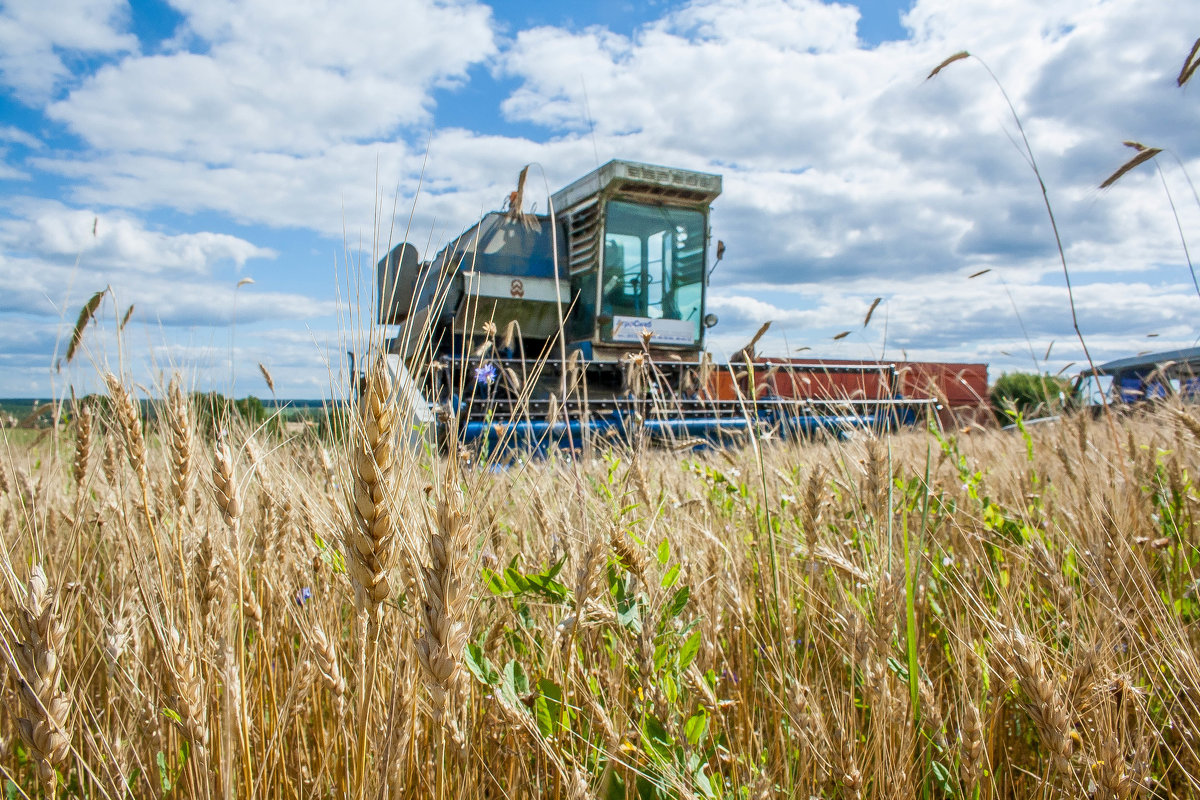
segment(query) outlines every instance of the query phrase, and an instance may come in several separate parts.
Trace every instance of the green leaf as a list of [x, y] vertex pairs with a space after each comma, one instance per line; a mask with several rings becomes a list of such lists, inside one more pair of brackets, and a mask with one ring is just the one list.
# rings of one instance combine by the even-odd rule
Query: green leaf
[[698, 628], [688, 637], [680, 648], [679, 655], [679, 667], [680, 671], [686, 670], [690, 666], [697, 656], [702, 642], [702, 631]]
[[552, 681], [543, 678], [538, 681], [539, 695], [535, 703], [535, 714], [538, 727], [543, 737], [547, 738], [553, 736], [558, 728], [562, 726], [562, 689]]
[[930, 765], [935, 781], [946, 797], [953, 795], [953, 788], [951, 784], [949, 769], [939, 761], [931, 760]]
[[657, 756], [660, 761], [667, 762], [671, 760], [672, 755], [671, 751], [673, 742], [664, 725], [651, 714], [645, 714], [641, 727], [648, 754]]
[[618, 623], [623, 627], [635, 633], [641, 632], [641, 625], [640, 602], [636, 596], [628, 595], [618, 600], [616, 606]]
[[525, 710], [521, 697], [529, 692], [528, 678], [520, 663], [515, 660], [510, 660], [505, 666], [502, 680], [498, 689], [498, 693], [503, 702], [512, 708], [518, 710]]
[[653, 658], [653, 667], [656, 674], [661, 671], [666, 662], [670, 652], [670, 640], [663, 638], [655, 647]]
[[665, 621], [673, 618], [677, 616], [681, 613], [690, 597], [690, 587], [684, 586], [677, 590], [663, 611], [662, 620]]
[[182, 725], [184, 724], [181, 715], [172, 709], [164, 707], [162, 710], [162, 714], [177, 724]]
[[668, 540], [665, 537], [657, 549], [657, 557], [660, 564], [664, 566], [666, 565], [670, 558], [670, 545]]
[[566, 556], [563, 556], [544, 573], [547, 578], [552, 579], [556, 578], [564, 566], [566, 560]]
[[503, 595], [509, 593], [509, 586], [502, 573], [487, 568], [483, 568], [482, 573], [483, 581], [488, 590], [497, 595]]
[[661, 581], [661, 586], [664, 588], [671, 588], [677, 580], [680, 572], [680, 565], [677, 563], [664, 575]]
[[171, 791], [172, 786], [168, 771], [165, 754], [160, 750], [156, 755], [156, 762], [158, 769], [160, 779], [161, 789], [164, 795]]
[[708, 714], [702, 706], [696, 713], [685, 722], [683, 732], [688, 741], [692, 745], [698, 745], [708, 730]]
[[541, 594], [551, 601], [561, 603], [567, 600], [570, 595], [570, 590], [564, 585], [554, 580], [546, 574], [535, 574], [525, 576], [528, 586], [537, 593]]
[[678, 686], [673, 676], [669, 673], [662, 675], [662, 689], [668, 703], [674, 705], [678, 698]]
[[609, 773], [609, 778], [604, 795], [605, 800], [626, 800], [626, 784], [624, 779], [614, 770]]
[[701, 791], [703, 798], [716, 798], [710, 778], [704, 773], [707, 766], [707, 762], [701, 762], [693, 775], [697, 788]]
[[475, 678], [485, 685], [492, 686], [498, 685], [501, 680], [501, 675], [494, 665], [483, 652], [481, 646], [475, 643], [468, 643], [466, 648], [465, 659], [468, 668]]
[[6, 800], [18, 800], [22, 793], [19, 786], [11, 780], [5, 780], [5, 794]]
[[518, 662], [514, 660], [509, 662], [512, 669], [513, 683], [515, 689], [520, 695], [528, 694], [530, 690], [530, 686], [528, 677], [522, 665]]
[[525, 576], [518, 571], [512, 566], [505, 568], [505, 575], [506, 581], [511, 591], [516, 595], [520, 595], [529, 590], [530, 586], [528, 581]]

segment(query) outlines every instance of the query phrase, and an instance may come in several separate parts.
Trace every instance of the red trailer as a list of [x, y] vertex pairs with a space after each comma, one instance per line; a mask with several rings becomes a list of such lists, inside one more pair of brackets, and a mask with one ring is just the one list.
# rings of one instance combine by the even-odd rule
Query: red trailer
[[[898, 398], [938, 401], [939, 419], [944, 427], [961, 427], [972, 423], [990, 424], [992, 417], [988, 394], [987, 364], [968, 363], [868, 361], [833, 359], [793, 359], [761, 357], [754, 360], [756, 397], [804, 400], [878, 400]], [[744, 366], [733, 373], [723, 370], [716, 372], [710, 386], [710, 394], [719, 401], [747, 397], [748, 371]]]

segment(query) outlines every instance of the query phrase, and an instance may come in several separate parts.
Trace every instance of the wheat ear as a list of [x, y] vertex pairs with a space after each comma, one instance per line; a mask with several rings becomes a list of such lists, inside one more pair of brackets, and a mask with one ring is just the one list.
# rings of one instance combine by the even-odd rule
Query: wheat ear
[[369, 373], [365, 392], [359, 403], [359, 423], [356, 449], [353, 460], [353, 509], [354, 525], [349, 538], [348, 569], [358, 592], [360, 605], [372, 621], [377, 619], [381, 605], [391, 594], [390, 571], [395, 558], [396, 528], [389, 506], [388, 485], [393, 466], [396, 411], [391, 392], [391, 381], [384, 361], [378, 358]]
[[91, 453], [91, 443], [93, 423], [93, 412], [90, 404], [80, 403], [76, 415], [76, 434], [75, 451], [72, 470], [77, 492], [81, 492], [86, 475]]
[[144, 489], [147, 481], [146, 448], [142, 431], [140, 411], [120, 380], [113, 373], [107, 373], [105, 378], [120, 426], [127, 458]]
[[201, 764], [206, 762], [209, 733], [203, 690], [199, 676], [185, 644], [176, 629], [172, 628], [169, 633], [170, 651], [169, 655], [170, 665], [178, 694], [178, 713], [181, 720], [183, 729], [193, 749], [193, 753]]
[[25, 716], [17, 720], [21, 736], [29, 750], [29, 758], [36, 767], [41, 784], [48, 795], [54, 798], [57, 782], [55, 767], [63, 762], [70, 748], [70, 736], [68, 726], [71, 704], [67, 695], [60, 690], [61, 668], [60, 655], [66, 630], [56, 617], [55, 599], [42, 568], [34, 565], [29, 578], [24, 603], [17, 617], [22, 640], [15, 652], [17, 666], [21, 676], [19, 696]]
[[333, 708], [336, 718], [340, 720], [344, 715], [346, 703], [345, 697], [347, 686], [340, 670], [337, 653], [328, 637], [322, 628], [318, 625], [313, 627], [312, 636], [312, 643], [317, 662], [318, 669], [325, 685], [329, 690], [333, 700]]
[[218, 441], [214, 454], [213, 480], [215, 492], [214, 497], [226, 525], [235, 538], [239, 532], [242, 507], [234, 476], [232, 457], [227, 443], [222, 439]]
[[128, 460], [137, 478], [141, 492], [142, 508], [154, 551], [156, 564], [158, 568], [160, 589], [165, 593], [168, 585], [165, 564], [151, 509], [149, 480], [147, 475], [146, 448], [139, 407], [116, 376], [106, 372], [105, 379], [108, 386], [118, 420]]
[[423, 577], [422, 632], [416, 643], [417, 654], [431, 697], [431, 704], [435, 718], [440, 720], [449, 703], [449, 693], [459, 666], [459, 660], [467, 638], [464, 603], [466, 599], [464, 582], [468, 543], [468, 530], [464, 513], [462, 492], [454, 478], [452, 465], [442, 485], [436, 508], [435, 522], [429, 541], [430, 565], [422, 568]]
[[242, 507], [235, 477], [231, 451], [223, 438], [218, 444], [215, 453], [213, 476], [216, 502], [231, 536], [225, 547], [225, 557], [232, 567], [231, 572], [236, 571], [243, 618], [248, 619], [261, 629], [262, 611], [249, 580], [249, 576], [243, 568], [240, 540]]
[[975, 703], [968, 697], [963, 710], [960, 731], [960, 775], [964, 797], [973, 797], [982, 773], [984, 749], [984, 731], [981, 715]]
[[170, 383], [168, 398], [168, 416], [172, 478], [172, 494], [178, 508], [182, 510], [187, 507], [191, 487], [193, 482], [192, 461], [192, 428], [189, 408], [177, 375]]
[[222, 614], [222, 610], [229, 607], [227, 566], [221, 557], [219, 544], [215, 541], [211, 530], [207, 528], [201, 538], [195, 560], [195, 573], [197, 577], [195, 592], [199, 602], [201, 627], [218, 637], [224, 635]]
[[1073, 744], [1071, 733], [1071, 725], [1066, 703], [1051, 675], [1047, 673], [1042, 660], [1038, 644], [1020, 632], [1013, 632], [1005, 638], [1004, 643], [1012, 658], [1012, 666], [1020, 686], [1027, 698], [1025, 710], [1037, 727], [1043, 743], [1049, 749], [1054, 766], [1061, 772], [1069, 773]]

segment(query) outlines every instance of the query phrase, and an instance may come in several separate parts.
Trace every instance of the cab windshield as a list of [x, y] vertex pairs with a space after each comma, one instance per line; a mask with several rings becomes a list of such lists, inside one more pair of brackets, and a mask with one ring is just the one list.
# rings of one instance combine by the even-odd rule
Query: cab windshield
[[[683, 323], [669, 326], [672, 331], [689, 332], [692, 343], [700, 339], [703, 297], [705, 221], [704, 213], [698, 211], [609, 200], [606, 210], [604, 262], [601, 297], [602, 312], [610, 318], [619, 317], [677, 320]], [[612, 322], [605, 322], [605, 338], [612, 338]]]

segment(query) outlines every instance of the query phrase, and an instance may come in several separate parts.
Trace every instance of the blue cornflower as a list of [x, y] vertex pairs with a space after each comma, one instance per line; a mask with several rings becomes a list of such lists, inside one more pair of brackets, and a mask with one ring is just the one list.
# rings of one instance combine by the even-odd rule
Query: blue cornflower
[[312, 592], [311, 588], [306, 586], [298, 592], [295, 598], [298, 605], [303, 606], [306, 602], [312, 598]]
[[475, 368], [474, 372], [474, 376], [477, 383], [486, 384], [490, 384], [496, 379], [498, 372], [495, 365], [488, 363]]

